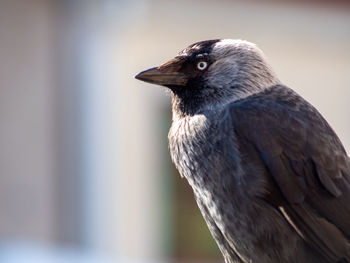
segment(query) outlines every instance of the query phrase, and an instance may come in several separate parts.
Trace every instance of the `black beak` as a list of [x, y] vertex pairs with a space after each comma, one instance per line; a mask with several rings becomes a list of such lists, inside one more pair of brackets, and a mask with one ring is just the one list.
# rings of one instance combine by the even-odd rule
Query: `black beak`
[[179, 71], [180, 67], [180, 63], [179, 59], [175, 58], [175, 59], [169, 61], [158, 67], [151, 68], [147, 70], [141, 72], [135, 76], [136, 79], [150, 83], [165, 86], [184, 86], [187, 84], [188, 78], [185, 74]]

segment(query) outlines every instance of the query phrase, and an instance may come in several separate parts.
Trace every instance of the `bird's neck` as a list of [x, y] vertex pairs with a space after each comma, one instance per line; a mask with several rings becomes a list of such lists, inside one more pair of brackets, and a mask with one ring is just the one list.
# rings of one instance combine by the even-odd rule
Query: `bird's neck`
[[173, 122], [182, 118], [194, 116], [202, 113], [206, 111], [210, 111], [221, 108], [226, 102], [221, 98], [212, 94], [204, 94], [201, 92], [197, 92], [186, 88], [180, 91], [172, 89], [171, 92], [172, 104], [172, 108]]
[[179, 119], [184, 117], [191, 116], [195, 115], [203, 106], [204, 102], [203, 101], [200, 97], [190, 96], [192, 95], [187, 92], [180, 92], [172, 91], [171, 93], [172, 103], [172, 107], [173, 119]]
[[179, 119], [188, 116], [193, 116], [201, 112], [211, 110], [219, 109], [232, 102], [244, 99], [250, 96], [261, 92], [275, 85], [280, 84], [278, 78], [274, 76], [272, 71], [258, 78], [238, 78], [227, 84], [218, 88], [212, 88], [207, 86], [195, 87], [171, 87], [171, 89], [173, 120]]
[[188, 89], [184, 88], [181, 90], [171, 89], [172, 107], [173, 120], [177, 120], [185, 117], [189, 117], [205, 111], [209, 111], [222, 109], [226, 105], [235, 101], [240, 100], [259, 92], [263, 91], [266, 88], [259, 87], [253, 88], [248, 85], [236, 85], [238, 86], [233, 86], [228, 89], [208, 89], [207, 92], [198, 92]]

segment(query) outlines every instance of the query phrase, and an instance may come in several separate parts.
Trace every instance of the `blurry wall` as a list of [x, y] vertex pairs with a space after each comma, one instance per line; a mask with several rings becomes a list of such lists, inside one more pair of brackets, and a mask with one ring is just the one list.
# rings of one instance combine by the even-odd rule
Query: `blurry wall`
[[[138, 109], [134, 110], [128, 106], [129, 95], [135, 94], [135, 100], [139, 97], [137, 89], [126, 95], [122, 90], [119, 79], [123, 66], [119, 58], [123, 52], [119, 44], [129, 25], [136, 22], [144, 7], [143, 1], [52, 1], [31, 0], [27, 1], [0, 1], [1, 127], [0, 139], [1, 143], [0, 192], [0, 255], [9, 254], [2, 251], [22, 251], [22, 243], [35, 247], [40, 246], [73, 248], [83, 254], [87, 251], [115, 258], [151, 259], [160, 255], [160, 243], [155, 224], [159, 214], [157, 202], [159, 194], [155, 190], [154, 177], [159, 175], [154, 169], [154, 162], [160, 154], [155, 150], [148, 152], [154, 135], [141, 119]], [[39, 250], [36, 254], [40, 255], [44, 250]]]
[[0, 236], [1, 240], [24, 238], [39, 240], [46, 242], [55, 239], [56, 235], [55, 220], [55, 185], [55, 161], [54, 108], [55, 102], [53, 80], [53, 61], [54, 47], [52, 39], [53, 29], [51, 4], [46, 1], [20, 1], [2, 0], [0, 4], [0, 118], [1, 122], [0, 135]]

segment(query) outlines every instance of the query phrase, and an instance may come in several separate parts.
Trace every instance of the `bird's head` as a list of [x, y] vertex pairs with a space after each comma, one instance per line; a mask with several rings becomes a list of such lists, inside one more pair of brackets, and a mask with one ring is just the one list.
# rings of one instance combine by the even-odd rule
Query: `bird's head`
[[221, 106], [225, 104], [251, 95], [271, 86], [279, 83], [279, 81], [267, 63], [261, 50], [253, 44], [246, 41], [225, 39], [217, 39], [198, 42], [191, 45], [179, 53], [176, 57], [161, 65], [144, 71], [138, 74], [135, 78], [143, 81], [168, 87], [172, 92], [173, 109], [182, 115], [193, 114], [201, 110]]

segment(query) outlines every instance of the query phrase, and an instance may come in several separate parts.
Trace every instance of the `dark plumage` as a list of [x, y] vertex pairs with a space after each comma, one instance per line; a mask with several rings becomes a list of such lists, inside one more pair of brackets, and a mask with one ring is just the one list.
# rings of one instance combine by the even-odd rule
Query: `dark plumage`
[[198, 206], [227, 263], [236, 262], [278, 263], [283, 262], [307, 263], [350, 262], [350, 159], [336, 134], [316, 109], [292, 90], [282, 85], [266, 62], [263, 54], [256, 46], [248, 42], [237, 40], [211, 40], [196, 43], [188, 47], [172, 60], [158, 67], [140, 73], [136, 78], [170, 88], [172, 96], [173, 120], [169, 135], [171, 157], [181, 175], [186, 178], [193, 189]]

